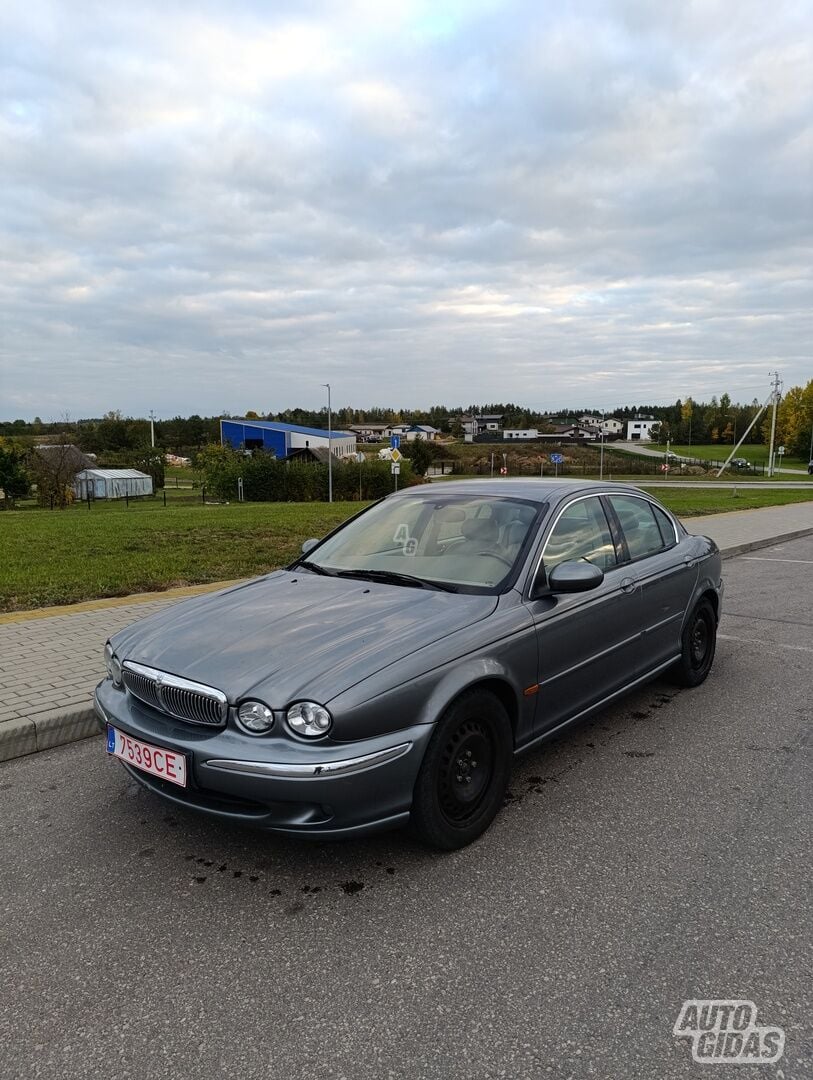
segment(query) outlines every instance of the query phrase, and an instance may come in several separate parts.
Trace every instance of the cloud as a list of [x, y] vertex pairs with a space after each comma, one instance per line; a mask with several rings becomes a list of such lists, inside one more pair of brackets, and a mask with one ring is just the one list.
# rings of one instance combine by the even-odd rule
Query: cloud
[[544, 408], [572, 402], [609, 404], [729, 392], [746, 400], [767, 390], [767, 371], [778, 366], [788, 386], [810, 378], [812, 89], [809, 13], [791, 0], [776, 3], [767, 22], [762, 4], [742, 3], [733, 23], [728, 4], [655, 6], [631, 0], [552, 8], [528, 3], [312, 3], [27, 4], [0, 15], [0, 56], [7, 74], [0, 116], [4, 187], [0, 210], [0, 414], [97, 415], [110, 408], [166, 414], [319, 404], [324, 381], [332, 381], [338, 403], [421, 405], [504, 399]]

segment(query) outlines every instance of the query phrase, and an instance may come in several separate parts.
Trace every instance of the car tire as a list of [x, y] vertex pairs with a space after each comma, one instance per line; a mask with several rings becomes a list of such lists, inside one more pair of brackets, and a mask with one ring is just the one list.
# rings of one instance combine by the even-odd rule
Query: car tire
[[700, 685], [707, 678], [712, 666], [716, 649], [717, 619], [713, 606], [708, 599], [701, 599], [694, 608], [683, 629], [681, 658], [673, 668], [672, 673], [676, 682], [683, 687], [692, 688]]
[[450, 705], [439, 721], [427, 748], [415, 786], [410, 823], [413, 831], [424, 844], [442, 850], [453, 850], [469, 844], [486, 830], [502, 806], [511, 771], [513, 752], [513, 739], [510, 721], [502, 703], [490, 691], [474, 689], [463, 694]]

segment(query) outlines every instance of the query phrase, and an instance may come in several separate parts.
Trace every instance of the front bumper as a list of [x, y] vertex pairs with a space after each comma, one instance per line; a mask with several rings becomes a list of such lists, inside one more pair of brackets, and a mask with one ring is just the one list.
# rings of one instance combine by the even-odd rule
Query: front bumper
[[253, 739], [229, 727], [214, 731], [177, 721], [146, 706], [105, 680], [96, 689], [93, 704], [101, 727], [109, 723], [137, 739], [188, 755], [188, 786], [184, 789], [120, 762], [136, 781], [171, 802], [218, 817], [282, 833], [320, 837], [361, 834], [404, 825], [409, 817], [415, 780], [434, 726], [421, 724], [382, 736], [345, 744], [327, 741], [309, 745], [279, 734]]

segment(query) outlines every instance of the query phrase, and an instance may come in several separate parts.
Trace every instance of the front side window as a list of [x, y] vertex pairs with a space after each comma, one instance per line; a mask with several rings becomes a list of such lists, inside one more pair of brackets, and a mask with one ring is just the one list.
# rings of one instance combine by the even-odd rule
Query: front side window
[[575, 502], [565, 509], [556, 523], [545, 545], [543, 556], [544, 567], [547, 573], [555, 566], [564, 561], [584, 559], [592, 563], [604, 571], [616, 565], [617, 557], [605, 512], [598, 497], [589, 497]]
[[664, 548], [664, 541], [653, 511], [652, 505], [645, 499], [627, 495], [609, 495], [609, 500], [620, 522], [624, 534], [631, 559], [635, 560], [656, 553]]

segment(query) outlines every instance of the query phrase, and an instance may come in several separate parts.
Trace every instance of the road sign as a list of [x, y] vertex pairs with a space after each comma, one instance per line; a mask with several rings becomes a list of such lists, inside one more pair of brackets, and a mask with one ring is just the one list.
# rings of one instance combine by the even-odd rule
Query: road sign
[[400, 435], [391, 435], [390, 440], [390, 447], [394, 450], [398, 450], [400, 446]]
[[363, 464], [365, 461], [365, 455], [361, 452], [357, 452], [355, 457], [358, 464]]
[[391, 474], [396, 476], [400, 474], [400, 464], [394, 461], [391, 465]]
[[550, 458], [551, 462], [555, 464], [560, 464], [564, 463], [564, 456], [559, 453], [551, 453]]
[[785, 454], [785, 446], [781, 444], [778, 448], [777, 452], [780, 456]]
[[403, 455], [397, 447], [396, 447], [391, 450], [390, 455], [390, 460], [395, 463], [399, 463], [403, 457]]

